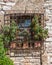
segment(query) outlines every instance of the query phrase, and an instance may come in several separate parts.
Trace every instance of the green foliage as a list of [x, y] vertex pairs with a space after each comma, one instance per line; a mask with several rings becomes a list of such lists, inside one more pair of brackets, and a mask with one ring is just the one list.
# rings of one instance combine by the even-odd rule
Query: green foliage
[[16, 38], [16, 32], [18, 28], [16, 22], [14, 21], [12, 21], [10, 25], [11, 26], [4, 25], [3, 29], [4, 37], [4, 42], [7, 46], [12, 40], [13, 42]]
[[32, 21], [30, 26], [31, 28], [32, 35], [34, 40], [37, 41], [42, 41], [46, 39], [48, 35], [48, 29], [45, 29], [39, 24], [38, 17], [35, 16]]
[[0, 34], [0, 59], [2, 59], [3, 58], [5, 54], [3, 42], [3, 34]]
[[3, 42], [4, 44], [3, 38], [3, 34], [0, 34], [0, 65], [14, 65], [13, 62], [10, 58], [5, 55], [5, 52]]
[[[4, 35], [3, 36], [4, 44], [8, 45], [9, 41], [10, 43], [10, 27], [6, 25], [4, 25], [3, 28], [3, 33]], [[7, 44], [6, 44], [6, 43], [7, 43]]]
[[11, 22], [10, 31], [11, 41], [15, 40], [16, 38], [16, 32], [18, 28], [16, 22], [14, 21]]
[[8, 57], [6, 56], [5, 56], [1, 59], [0, 60], [0, 65], [14, 65], [12, 60]]
[[2, 28], [3, 33], [1, 34], [0, 35], [0, 65], [14, 65], [12, 60], [8, 57], [5, 55], [5, 51], [7, 50], [6, 47], [4, 51], [4, 44], [2, 43], [5, 43], [7, 45], [12, 41], [14, 40], [16, 35], [17, 25], [13, 20], [11, 23], [11, 26], [4, 25], [3, 30]]
[[10, 32], [10, 27], [8, 25], [4, 25], [3, 28], [4, 33], [6, 33], [6, 34]]

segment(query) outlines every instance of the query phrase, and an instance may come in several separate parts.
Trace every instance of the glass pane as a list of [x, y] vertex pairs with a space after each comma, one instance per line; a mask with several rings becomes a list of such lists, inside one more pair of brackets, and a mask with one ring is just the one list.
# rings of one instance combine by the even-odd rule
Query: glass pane
[[26, 20], [21, 20], [19, 24], [18, 23], [19, 28], [28, 28], [30, 26], [31, 20], [29, 19], [24, 19]]

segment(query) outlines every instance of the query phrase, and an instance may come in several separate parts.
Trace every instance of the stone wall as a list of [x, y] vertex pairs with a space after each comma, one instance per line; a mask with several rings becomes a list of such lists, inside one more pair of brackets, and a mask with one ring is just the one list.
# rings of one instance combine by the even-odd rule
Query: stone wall
[[15, 57], [17, 58], [12, 58], [13, 60], [14, 62], [15, 60], [14, 64], [17, 65], [40, 65], [40, 60], [38, 59], [33, 58], [35, 57]]
[[[27, 50], [31, 52], [30, 53], [26, 52], [24, 54], [23, 50], [22, 53], [18, 53], [16, 57], [10, 57], [14, 62], [15, 65], [40, 65], [40, 52], [36, 52], [33, 50]], [[12, 53], [10, 56], [12, 56], [14, 54]], [[24, 49], [24, 51], [25, 51], [25, 50]]]
[[4, 16], [1, 12], [0, 15], [0, 30], [2, 25], [3, 27], [4, 23]]
[[[43, 62], [43, 65], [52, 65], [52, 0], [47, 0], [44, 2], [44, 9], [45, 9], [44, 15], [45, 14], [45, 20], [44, 23], [46, 23], [46, 27], [45, 28], [48, 28], [48, 32], [49, 34], [48, 35], [49, 35], [49, 38], [47, 38], [44, 44], [45, 44], [45, 53], [42, 55], [42, 62]], [[32, 57], [32, 56], [27, 58], [27, 57], [21, 57], [21, 58], [20, 57], [16, 57], [16, 59], [20, 58], [21, 59], [19, 65], [21, 64], [21, 65], [23, 65], [23, 64], [26, 65], [26, 64], [23, 63], [21, 64], [21, 60], [24, 61], [25, 59], [27, 59], [28, 63], [27, 65], [39, 65], [40, 64], [40, 62], [38, 62], [38, 61], [40, 61], [40, 57], [39, 60], [37, 60], [37, 62], [36, 62], [36, 59], [34, 59], [35, 57]], [[30, 62], [31, 60], [35, 62], [33, 63]], [[15, 59], [15, 58], [14, 58]], [[23, 59], [23, 60], [22, 59]], [[30, 60], [30, 61], [29, 60]], [[15, 62], [14, 62], [15, 63]], [[18, 62], [17, 62], [18, 63]], [[35, 63], [35, 64], [34, 64]]]
[[[45, 49], [46, 53], [45, 55], [47, 56], [47, 60], [46, 64], [48, 65], [52, 65], [52, 0], [45, 0], [44, 6], [45, 10], [45, 15], [46, 21], [45, 19], [46, 27], [44, 28], [48, 28], [48, 30], [49, 38], [47, 38], [45, 43], [46, 51]], [[45, 59], [44, 58], [44, 60], [45, 60]]]
[[[45, 1], [43, 5], [41, 4], [40, 6], [38, 6], [38, 8], [41, 7], [41, 5], [43, 6], [44, 6], [45, 11], [44, 15], [45, 13], [45, 19], [44, 23], [46, 23], [46, 27], [44, 28], [48, 28], [49, 38], [46, 39], [45, 44], [45, 52], [42, 56], [42, 59], [43, 65], [52, 65], [52, 0], [46, 0]], [[32, 55], [30, 57], [26, 56], [19, 57], [21, 56], [17, 57], [10, 57], [14, 62], [15, 65], [40, 65], [40, 56], [35, 57], [37, 56], [34, 57], [33, 58], [32, 51], [30, 54]], [[4, 22], [4, 14], [1, 13], [0, 16], [0, 28], [2, 23], [3, 26]], [[38, 2], [39, 5], [40, 4], [39, 2], [41, 2], [42, 3], [44, 0], [36, 0], [36, 1], [36, 3], [33, 2], [35, 2], [35, 0], [30, 0], [31, 2], [32, 3], [36, 4], [36, 6]], [[36, 55], [38, 54], [36, 53], [35, 52], [34, 50], [33, 54], [37, 54]], [[15, 7], [12, 9], [17, 9]], [[18, 1], [18, 0], [15, 0], [15, 2]], [[23, 6], [24, 4], [23, 3], [22, 1]], [[23, 0], [20, 0], [21, 1]], [[25, 3], [25, 0], [24, 1]], [[24, 7], [24, 8], [25, 8], [26, 7]], [[37, 10], [37, 7], [36, 8]], [[33, 9], [34, 9], [34, 8], [33, 7]], [[42, 10], [42, 9], [41, 8], [41, 10]], [[24, 53], [24, 55], [25, 55], [25, 54]], [[20, 3], [20, 4], [21, 4], [21, 3]]]

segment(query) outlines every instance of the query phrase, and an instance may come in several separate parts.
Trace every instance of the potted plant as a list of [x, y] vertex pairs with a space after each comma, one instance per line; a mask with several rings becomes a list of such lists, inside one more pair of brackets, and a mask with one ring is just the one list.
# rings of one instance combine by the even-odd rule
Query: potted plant
[[35, 47], [40, 47], [41, 46], [43, 41], [47, 38], [48, 34], [48, 29], [44, 29], [39, 23], [38, 17], [37, 16], [34, 16], [33, 20], [32, 18], [31, 26], [30, 24], [31, 30], [30, 29], [31, 33], [31, 40], [35, 43]]
[[16, 41], [15, 43], [16, 37], [17, 29], [18, 29], [17, 25], [15, 21], [12, 21], [10, 24], [10, 39], [11, 45], [14, 47], [12, 48], [16, 47]]
[[[4, 45], [7, 46], [7, 49], [10, 44], [13, 46], [11, 46], [9, 47], [15, 48], [13, 47], [11, 47], [17, 45], [16, 44], [16, 42], [14, 43], [14, 42], [16, 38], [16, 32], [18, 28], [16, 22], [14, 21], [13, 20], [10, 24], [10, 26], [4, 25], [3, 29], [4, 37]], [[12, 44], [12, 43], [13, 43], [13, 44]]]
[[10, 27], [6, 25], [4, 25], [2, 29], [3, 31], [3, 35], [4, 33], [3, 37], [4, 43], [4, 47], [8, 48], [10, 41]]

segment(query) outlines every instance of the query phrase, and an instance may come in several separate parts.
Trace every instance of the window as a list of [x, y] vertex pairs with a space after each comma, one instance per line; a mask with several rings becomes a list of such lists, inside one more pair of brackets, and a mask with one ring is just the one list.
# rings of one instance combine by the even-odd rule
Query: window
[[[18, 16], [18, 14], [7, 14], [9, 15], [5, 15], [5, 24], [8, 24], [6, 23], [10, 24], [12, 21], [13, 20], [17, 23], [17, 27], [20, 29], [16, 31], [18, 32], [17, 35], [17, 41], [18, 43], [22, 43], [24, 40], [26, 33], [22, 33], [25, 31], [26, 31], [30, 34], [31, 33], [30, 30], [30, 26], [32, 19], [34, 16], [35, 15], [23, 15], [19, 16], [21, 15]], [[43, 26], [44, 26], [44, 22], [43, 21], [44, 19], [43, 14], [40, 14], [39, 17], [39, 24]], [[31, 37], [31, 36], [30, 35], [30, 37]], [[32, 46], [33, 46], [33, 45], [32, 44]]]

